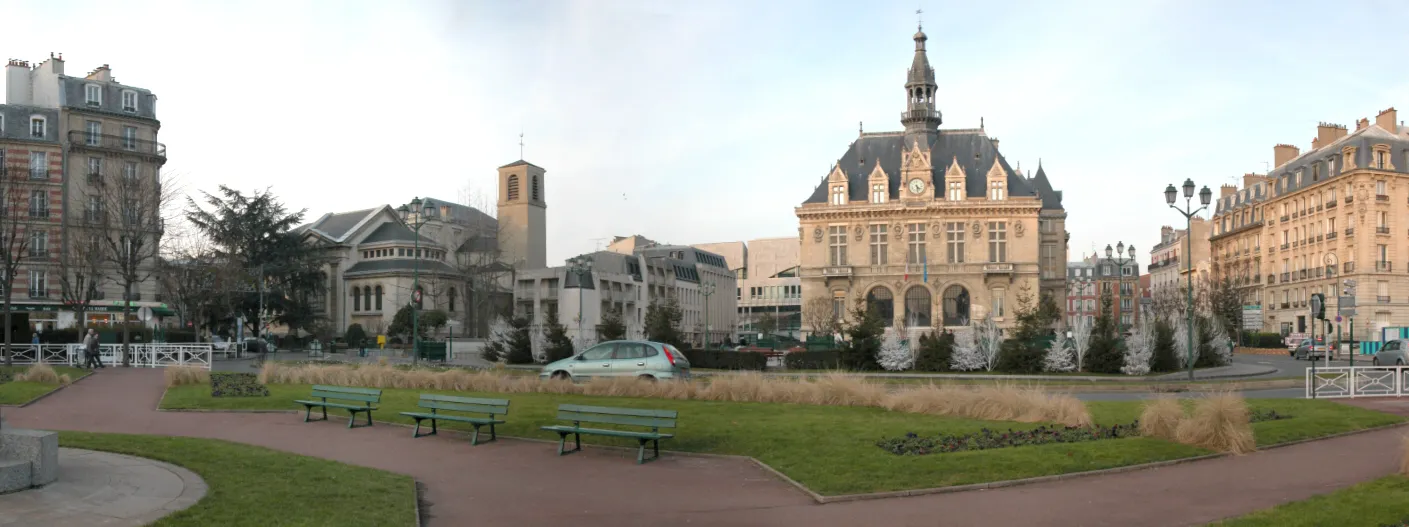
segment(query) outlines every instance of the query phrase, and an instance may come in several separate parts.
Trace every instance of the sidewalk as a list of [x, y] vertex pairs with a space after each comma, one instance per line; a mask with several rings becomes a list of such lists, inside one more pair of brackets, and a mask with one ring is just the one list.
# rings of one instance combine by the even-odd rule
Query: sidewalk
[[[665, 454], [660, 461], [637, 467], [628, 453], [590, 448], [563, 459], [554, 455], [556, 445], [508, 439], [475, 448], [452, 436], [413, 439], [404, 427], [386, 426], [348, 430], [339, 422], [302, 423], [299, 415], [277, 414], [159, 412], [154, 409], [163, 391], [161, 369], [115, 369], [102, 371], [31, 406], [6, 412], [7, 425], [36, 428], [220, 438], [412, 475], [425, 485], [434, 527], [484, 522], [491, 525], [663, 525], [667, 524], [852, 526], [859, 525], [977, 525], [1181, 526], [1201, 524], [1321, 494], [1392, 473], [1398, 462], [1383, 453], [1397, 451], [1404, 429], [1390, 429], [1254, 453], [1133, 472], [982, 491], [818, 505], [752, 463], [742, 459]], [[1386, 403], [1358, 399], [1355, 404], [1378, 404], [1389, 410], [1409, 414], [1409, 401]]]

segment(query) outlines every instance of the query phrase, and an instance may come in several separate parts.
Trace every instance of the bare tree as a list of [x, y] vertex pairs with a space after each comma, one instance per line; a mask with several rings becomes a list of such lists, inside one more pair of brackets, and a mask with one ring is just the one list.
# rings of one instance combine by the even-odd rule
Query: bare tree
[[105, 299], [104, 285], [108, 278], [109, 270], [106, 264], [104, 248], [100, 236], [102, 231], [96, 227], [103, 211], [84, 209], [81, 214], [69, 213], [65, 219], [66, 227], [64, 250], [58, 258], [58, 277], [61, 299], [66, 308], [74, 313], [78, 327], [82, 328], [94, 301]]
[[[45, 165], [31, 166], [19, 159], [8, 161], [0, 148], [0, 268], [3, 298], [4, 330], [4, 365], [11, 365], [13, 360], [11, 345], [13, 336], [12, 313], [12, 291], [15, 278], [23, 264], [31, 258], [31, 242], [34, 236], [47, 236], [46, 224], [49, 213], [50, 194], [58, 194], [58, 188], [48, 192], [39, 184], [49, 177], [47, 162], [48, 154], [42, 157]], [[30, 283], [32, 292], [37, 284]]]
[[826, 297], [815, 297], [810, 299], [803, 305], [802, 316], [807, 326], [811, 328], [813, 335], [821, 336], [834, 335], [839, 331], [839, 323], [833, 307], [833, 299]]
[[97, 238], [114, 282], [122, 287], [124, 303], [122, 308], [123, 336], [122, 360], [125, 367], [131, 364], [131, 334], [129, 321], [132, 310], [132, 302], [140, 299], [140, 286], [152, 277], [157, 265], [167, 217], [174, 216], [174, 187], [168, 182], [164, 184], [155, 170], [144, 170], [141, 164], [121, 159], [108, 159], [108, 163], [112, 169], [104, 171], [95, 183], [86, 187], [83, 196], [92, 208], [103, 212], [96, 224], [99, 234]]
[[460, 272], [459, 281], [463, 295], [457, 299], [463, 306], [465, 331], [467, 335], [486, 336], [490, 322], [499, 316], [507, 315], [504, 311], [505, 298], [513, 296], [510, 289], [513, 273], [512, 262], [504, 262], [502, 248], [512, 235], [507, 231], [503, 223], [493, 219], [495, 209], [493, 195], [480, 192], [466, 191], [460, 196], [465, 205], [485, 213], [486, 217], [473, 219], [465, 226], [459, 239], [452, 240], [456, 271]]

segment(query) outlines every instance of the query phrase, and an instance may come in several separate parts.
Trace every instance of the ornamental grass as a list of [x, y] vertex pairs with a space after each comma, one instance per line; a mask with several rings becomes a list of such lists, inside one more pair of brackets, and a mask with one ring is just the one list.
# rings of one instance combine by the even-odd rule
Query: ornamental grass
[[210, 383], [210, 373], [207, 369], [191, 366], [172, 366], [165, 368], [164, 375], [167, 388], [185, 385], [205, 385]]
[[1176, 437], [1178, 442], [1217, 451], [1243, 455], [1256, 449], [1255, 441], [1251, 423], [1249, 408], [1241, 395], [1229, 392], [1223, 392], [1208, 395], [1197, 400], [1192, 415], [1181, 421], [1176, 430]]
[[1156, 397], [1146, 403], [1139, 419], [1139, 428], [1142, 436], [1158, 438], [1173, 441], [1177, 441], [1177, 430], [1180, 424], [1185, 418], [1185, 410], [1181, 403], [1173, 397], [1165, 395]]
[[14, 376], [13, 380], [20, 382], [30, 382], [52, 384], [69, 384], [63, 380], [67, 375], [61, 376], [49, 365], [40, 363], [32, 365], [24, 371]]

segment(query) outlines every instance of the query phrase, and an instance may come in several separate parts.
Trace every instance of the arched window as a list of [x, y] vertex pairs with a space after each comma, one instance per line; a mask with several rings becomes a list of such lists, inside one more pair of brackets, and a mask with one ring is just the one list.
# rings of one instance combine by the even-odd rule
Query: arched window
[[964, 326], [969, 325], [970, 317], [970, 301], [968, 292], [964, 287], [957, 285], [952, 285], [945, 289], [942, 302], [943, 306], [943, 326]]
[[457, 301], [456, 291], [454, 287], [450, 287], [447, 292], [448, 296], [448, 311], [452, 313], [456, 311], [456, 299]]
[[905, 319], [907, 327], [928, 327], [932, 325], [931, 308], [931, 295], [929, 289], [923, 286], [914, 286], [905, 292]]
[[372, 301], [371, 294], [372, 290], [370, 286], [365, 286], [362, 288], [363, 294], [363, 304], [367, 310], [372, 310]]
[[354, 287], [352, 291], [353, 303], [353, 311], [361, 311], [361, 291], [360, 287]]
[[892, 292], [884, 286], [875, 286], [867, 295], [866, 299], [867, 309], [878, 316], [886, 327], [892, 327], [894, 322], [894, 300]]
[[507, 201], [517, 201], [519, 194], [519, 180], [517, 175], [509, 175], [507, 182]]
[[537, 176], [531, 176], [531, 197], [533, 201], [540, 201], [539, 185], [539, 181]]
[[383, 309], [382, 305], [383, 293], [383, 288], [380, 284], [375, 287], [375, 310], [379, 311]]

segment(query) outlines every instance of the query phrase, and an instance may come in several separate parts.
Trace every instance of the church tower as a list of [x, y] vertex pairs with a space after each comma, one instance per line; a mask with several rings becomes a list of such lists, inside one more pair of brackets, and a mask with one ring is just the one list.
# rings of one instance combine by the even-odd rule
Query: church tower
[[927, 38], [921, 27], [914, 36], [915, 52], [905, 85], [907, 100], [906, 110], [902, 115], [907, 145], [912, 144], [917, 140], [923, 140], [922, 145], [926, 147], [932, 144], [942, 120], [941, 113], [937, 108], [935, 100], [936, 84], [934, 71], [928, 61], [925, 47]]
[[518, 269], [538, 269], [546, 267], [546, 235], [545, 170], [524, 160], [519, 160], [498, 168], [499, 195], [497, 205], [497, 217], [499, 223], [498, 242], [501, 261]]

